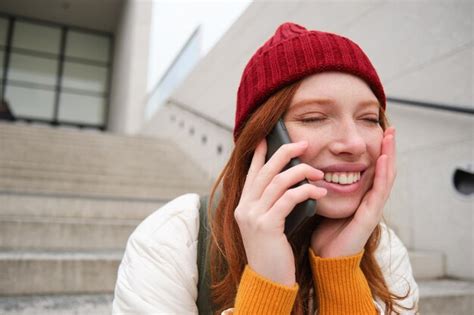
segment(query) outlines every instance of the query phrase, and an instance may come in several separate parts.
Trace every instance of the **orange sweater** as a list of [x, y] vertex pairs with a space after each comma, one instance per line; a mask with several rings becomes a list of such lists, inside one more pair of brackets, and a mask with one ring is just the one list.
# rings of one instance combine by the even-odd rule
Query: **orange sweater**
[[[364, 251], [352, 256], [333, 258], [323, 258], [316, 256], [310, 247], [309, 252], [310, 261], [314, 282], [316, 286], [319, 308], [318, 315], [358, 314], [377, 314], [372, 298], [371, 292], [366, 279], [360, 268], [360, 263]], [[297, 283], [291, 287], [285, 286], [274, 282], [259, 275], [247, 265], [244, 270], [238, 290], [235, 303], [234, 314], [290, 314], [296, 298], [299, 287]]]

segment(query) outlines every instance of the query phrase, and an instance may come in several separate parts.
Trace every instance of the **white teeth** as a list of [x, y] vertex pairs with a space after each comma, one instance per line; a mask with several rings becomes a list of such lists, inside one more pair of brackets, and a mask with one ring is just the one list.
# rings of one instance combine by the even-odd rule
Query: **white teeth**
[[348, 174], [343, 173], [343, 175], [342, 173], [339, 177], [339, 183], [342, 184], [347, 184], [348, 182]]
[[329, 173], [325, 173], [324, 176], [324, 180], [328, 182], [331, 182], [331, 174]]
[[360, 180], [361, 174], [361, 172], [326, 172], [324, 176], [324, 180], [328, 182], [336, 183], [341, 184], [351, 184]]
[[350, 184], [351, 183], [354, 181], [354, 177], [357, 178], [357, 175], [354, 173], [349, 173], [347, 180]]

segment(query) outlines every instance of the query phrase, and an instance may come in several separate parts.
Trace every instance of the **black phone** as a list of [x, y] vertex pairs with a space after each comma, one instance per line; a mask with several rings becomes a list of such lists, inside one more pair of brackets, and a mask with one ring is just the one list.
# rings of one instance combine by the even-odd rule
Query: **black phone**
[[[301, 230], [304, 225], [316, 214], [316, 200], [312, 199], [309, 199], [296, 205], [295, 207], [286, 218], [285, 225], [285, 233], [290, 240], [296, 233]], [[280, 118], [273, 129], [266, 138], [267, 142], [267, 146], [266, 161], [268, 161], [272, 155], [276, 152], [281, 145], [291, 143], [289, 136], [282, 118]], [[298, 158], [292, 158], [282, 171], [286, 170], [301, 163]], [[307, 179], [306, 179], [293, 186], [294, 187], [308, 183], [309, 183]]]

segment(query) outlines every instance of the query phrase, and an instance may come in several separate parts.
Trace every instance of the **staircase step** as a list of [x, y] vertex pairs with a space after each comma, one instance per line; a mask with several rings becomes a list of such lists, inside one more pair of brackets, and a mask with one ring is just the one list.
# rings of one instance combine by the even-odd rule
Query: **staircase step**
[[50, 196], [13, 194], [0, 194], [0, 248], [7, 249], [107, 249], [123, 249], [129, 236], [136, 226], [147, 216], [165, 204], [168, 200], [160, 200], [144, 202], [136, 201], [82, 198], [76, 197], [63, 197], [55, 195]]
[[[131, 157], [140, 160], [139, 163], [150, 159], [167, 161], [171, 157], [177, 155], [184, 156], [182, 152], [176, 147], [168, 146], [165, 148], [158, 150], [152, 147], [144, 146], [113, 146], [105, 147], [101, 144], [94, 145], [90, 144], [86, 145], [83, 144], [84, 140], [77, 140], [73, 141], [69, 140], [67, 144], [63, 145], [59, 145], [47, 139], [40, 140], [33, 142], [22, 139], [12, 138], [8, 140], [4, 139], [4, 134], [0, 139], [0, 147], [9, 149], [0, 153], [0, 157], [4, 160], [19, 158], [27, 160], [34, 159], [47, 160], [49, 156], [55, 160], [61, 161], [68, 160], [76, 162], [91, 161], [105, 159], [117, 162], [127, 162], [132, 163], [135, 161], [126, 161]], [[90, 155], [91, 151], [93, 151], [94, 155]]]
[[0, 296], [27, 295], [58, 294], [103, 293], [112, 293], [115, 285], [118, 267], [124, 251], [87, 251], [81, 252], [77, 251], [71, 252], [11, 251], [0, 251], [0, 258]]
[[51, 315], [82, 314], [105, 315], [111, 314], [113, 294], [98, 294], [90, 295], [54, 295], [32, 296], [0, 297], [0, 314], [7, 315]]
[[122, 136], [104, 133], [91, 136], [78, 131], [73, 134], [48, 134], [38, 133], [24, 134], [21, 132], [3, 132], [0, 137], [1, 143], [12, 148], [19, 149], [26, 147], [31, 147], [44, 152], [44, 148], [40, 145], [46, 142], [55, 150], [62, 150], [79, 149], [79, 151], [85, 151], [90, 148], [99, 148], [99, 152], [106, 153], [114, 149], [125, 151], [133, 151], [138, 149], [142, 149], [150, 152], [154, 154], [165, 153], [170, 150], [174, 150], [175, 146], [168, 140], [161, 138], [147, 138], [145, 139], [141, 136]]
[[79, 250], [124, 249], [129, 236], [141, 221], [137, 220], [65, 218], [12, 216], [0, 216], [0, 249], [13, 250], [38, 250], [42, 249], [51, 250]]
[[151, 200], [132, 198], [134, 199], [118, 198], [114, 199], [100, 198], [87, 198], [83, 196], [71, 195], [45, 194], [34, 194], [12, 193], [0, 192], [0, 216], [13, 216], [63, 218], [97, 219], [142, 220], [154, 211], [170, 200], [158, 199]]
[[439, 315], [444, 315], [448, 314], [453, 315], [461, 315], [474, 314], [474, 281], [468, 281], [449, 279], [438, 279], [440, 280], [418, 281], [420, 292], [420, 314]]
[[[180, 176], [189, 175], [187, 171], [195, 170], [191, 174], [197, 170], [189, 164], [189, 160], [177, 154], [168, 156], [166, 161], [163, 159], [157, 159], [148, 157], [142, 161], [134, 157], [116, 162], [106, 159], [97, 157], [86, 160], [80, 160], [77, 156], [69, 161], [62, 155], [60, 159], [55, 159], [51, 156], [39, 160], [37, 156], [30, 157], [29, 160], [25, 159], [20, 159], [18, 155], [5, 159], [0, 158], [0, 167], [5, 169], [16, 170], [38, 170], [52, 172], [84, 172], [92, 174], [110, 175], [117, 176], [142, 176], [155, 177], [166, 172], [176, 175], [176, 171], [180, 171]], [[179, 169], [172, 171], [170, 168], [174, 169], [179, 167]]]
[[126, 198], [138, 198], [161, 199], [169, 200], [179, 195], [190, 192], [203, 193], [208, 193], [210, 185], [205, 182], [198, 183], [182, 183], [174, 186], [168, 185], [159, 186], [151, 185], [140, 185], [128, 183], [122, 183], [118, 182], [106, 183], [83, 182], [79, 181], [76, 182], [33, 178], [28, 179], [10, 178], [4, 177], [0, 179], [0, 191], [7, 192], [16, 192], [67, 195], [76, 195], [117, 198], [119, 197]]
[[427, 280], [440, 278], [445, 276], [445, 258], [443, 253], [434, 251], [424, 251], [418, 250], [416, 251], [409, 251], [409, 256], [413, 271], [415, 279], [422, 280]]
[[202, 177], [199, 181], [196, 177], [197, 174], [192, 174], [180, 171], [178, 168], [169, 169], [173, 165], [168, 165], [168, 168], [157, 167], [149, 170], [147, 175], [143, 175], [139, 173], [126, 175], [109, 173], [110, 174], [92, 173], [88, 170], [73, 169], [65, 171], [57, 170], [16, 168], [10, 168], [0, 167], [0, 178], [10, 178], [19, 180], [23, 179], [26, 180], [35, 179], [39, 180], [64, 181], [99, 184], [106, 183], [114, 183], [145, 186], [146, 185], [166, 185], [175, 186], [184, 183], [194, 183], [198, 184], [202, 183]]
[[48, 139], [50, 143], [71, 143], [71, 141], [78, 140], [86, 144], [112, 146], [121, 145], [132, 148], [138, 146], [161, 148], [174, 147], [174, 145], [167, 139], [156, 137], [121, 135], [104, 132], [92, 132], [83, 130], [58, 127], [30, 125], [11, 123], [0, 121], [0, 136], [5, 139], [16, 138], [28, 140], [35, 140]]

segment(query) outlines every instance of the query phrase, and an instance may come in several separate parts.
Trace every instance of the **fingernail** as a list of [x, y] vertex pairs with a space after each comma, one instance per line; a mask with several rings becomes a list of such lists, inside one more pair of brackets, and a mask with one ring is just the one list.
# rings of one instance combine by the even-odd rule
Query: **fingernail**
[[313, 177], [314, 176], [310, 177], [313, 179], [317, 179], [322, 178], [324, 177], [324, 173], [320, 170], [316, 169], [314, 169], [314, 173], [310, 174], [313, 175], [315, 176]]
[[304, 140], [305, 141], [300, 141], [299, 143], [301, 147], [307, 147], [308, 146], [308, 142]]

